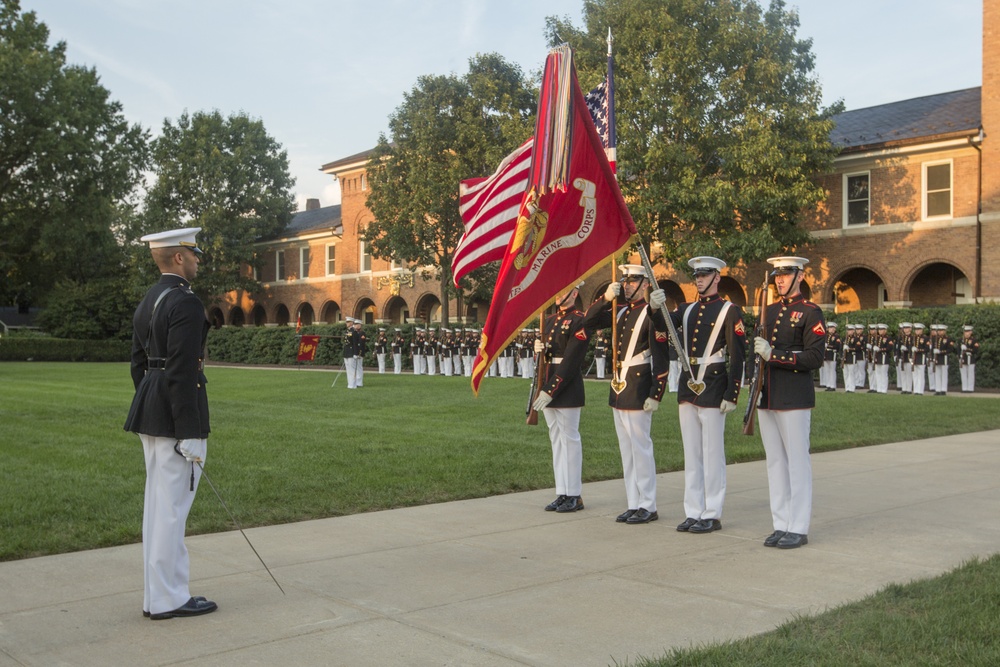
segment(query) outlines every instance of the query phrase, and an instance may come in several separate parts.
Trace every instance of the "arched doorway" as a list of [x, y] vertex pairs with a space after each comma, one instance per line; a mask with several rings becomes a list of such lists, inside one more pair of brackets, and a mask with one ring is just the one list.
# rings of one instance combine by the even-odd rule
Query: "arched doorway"
[[290, 316], [288, 308], [283, 304], [278, 304], [275, 311], [275, 323], [279, 326], [287, 326], [290, 321]]
[[437, 296], [428, 293], [422, 296], [417, 302], [416, 315], [416, 321], [426, 323], [441, 323], [441, 303]]
[[718, 289], [719, 293], [722, 297], [727, 299], [735, 305], [744, 308], [747, 304], [746, 292], [739, 282], [733, 278], [728, 276], [722, 276], [720, 280]]
[[386, 303], [384, 309], [384, 319], [391, 324], [396, 325], [405, 323], [409, 318], [409, 310], [405, 300], [398, 296], [392, 296]]
[[242, 327], [245, 323], [245, 314], [242, 308], [238, 307], [234, 307], [229, 314], [229, 323], [231, 326]]
[[266, 326], [267, 322], [267, 317], [264, 308], [260, 304], [256, 304], [251, 311], [251, 321], [253, 325], [259, 327]]
[[677, 309], [681, 303], [686, 301], [683, 291], [679, 285], [674, 280], [658, 280], [657, 283], [659, 288], [663, 289], [667, 297], [667, 308], [672, 311]]
[[322, 321], [328, 324], [334, 324], [343, 320], [340, 305], [333, 301], [329, 301], [323, 306], [322, 313]]
[[[883, 281], [875, 272], [866, 268], [858, 267], [847, 271], [834, 281], [831, 298], [836, 313], [852, 312], [859, 310], [867, 310], [879, 308], [885, 300], [885, 290]], [[803, 281], [802, 288], [803, 295], [808, 299], [807, 289], [808, 285]]]
[[365, 324], [374, 324], [376, 310], [374, 302], [368, 298], [361, 298], [355, 306], [355, 313], [354, 317], [361, 320]]
[[922, 267], [912, 278], [908, 289], [909, 297], [913, 307], [934, 307], [974, 302], [971, 284], [963, 272], [953, 265], [943, 262], [935, 262]]
[[208, 318], [210, 323], [213, 328], [218, 329], [222, 327], [225, 323], [225, 319], [221, 308], [217, 307], [214, 307], [209, 310]]
[[299, 306], [297, 316], [296, 322], [304, 326], [314, 324], [314, 312], [312, 306], [308, 303], [304, 303]]

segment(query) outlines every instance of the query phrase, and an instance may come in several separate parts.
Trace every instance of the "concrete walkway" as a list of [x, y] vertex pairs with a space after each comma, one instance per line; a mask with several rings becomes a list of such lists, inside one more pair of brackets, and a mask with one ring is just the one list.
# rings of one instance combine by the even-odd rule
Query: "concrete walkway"
[[[621, 664], [638, 656], [657, 657], [670, 647], [686, 647], [762, 633], [794, 617], [862, 598], [889, 583], [936, 576], [972, 558], [1000, 551], [1000, 430], [813, 455], [815, 485], [814, 514], [808, 547], [787, 551], [764, 548], [760, 542], [771, 530], [764, 462], [730, 465], [723, 531], [705, 535], [678, 534], [673, 528], [682, 518], [682, 472], [659, 476], [660, 522], [630, 527], [612, 520], [625, 506], [621, 480], [585, 484], [586, 511], [566, 515], [541, 511], [554, 493], [539, 491], [247, 530], [248, 534], [288, 594], [283, 597], [238, 532], [189, 537], [194, 592], [219, 602], [220, 611], [204, 617], [153, 622], [142, 617], [141, 544], [0, 564], [0, 665], [338, 665], [573, 666]], [[206, 484], [196, 502], [217, 502]]]

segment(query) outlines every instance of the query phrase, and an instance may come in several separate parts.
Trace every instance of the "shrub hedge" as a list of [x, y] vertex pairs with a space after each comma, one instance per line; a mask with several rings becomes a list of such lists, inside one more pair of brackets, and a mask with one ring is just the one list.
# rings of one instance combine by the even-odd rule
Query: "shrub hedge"
[[69, 361], [114, 362], [130, 361], [131, 342], [116, 340], [82, 340], [64, 339], [36, 336], [9, 335], [0, 338], [0, 361]]

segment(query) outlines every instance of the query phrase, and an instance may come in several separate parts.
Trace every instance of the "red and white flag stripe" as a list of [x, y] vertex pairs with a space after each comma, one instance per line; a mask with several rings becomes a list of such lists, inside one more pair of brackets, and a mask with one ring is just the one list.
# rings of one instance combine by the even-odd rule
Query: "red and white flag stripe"
[[511, 236], [516, 226], [519, 209], [526, 189], [531, 162], [533, 138], [529, 139], [505, 158], [491, 177], [468, 179], [460, 183], [460, 213], [465, 225], [465, 231], [454, 252], [452, 263], [453, 280], [456, 286], [461, 278], [471, 271], [490, 262], [502, 260]]

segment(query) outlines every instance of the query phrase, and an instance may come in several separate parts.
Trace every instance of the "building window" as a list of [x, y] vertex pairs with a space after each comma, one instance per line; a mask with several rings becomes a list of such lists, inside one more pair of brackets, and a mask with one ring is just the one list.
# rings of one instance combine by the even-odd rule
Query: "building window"
[[299, 267], [300, 272], [299, 277], [303, 279], [309, 277], [310, 255], [310, 247], [303, 247], [305, 248], [300, 248]]
[[363, 191], [367, 190], [367, 186], [366, 177], [363, 173], [360, 178], [361, 186], [361, 190]]
[[360, 272], [371, 272], [372, 268], [372, 257], [367, 248], [367, 244], [363, 241], [359, 241], [360, 261]]
[[870, 225], [870, 192], [869, 188], [870, 173], [844, 174], [844, 214], [845, 226], [862, 225]]
[[276, 261], [275, 280], [278, 281], [286, 280], [286, 272], [284, 251], [278, 250], [275, 254]]
[[399, 271], [405, 269], [403, 262], [394, 259], [390, 261], [390, 270], [395, 271]]
[[952, 215], [951, 197], [952, 189], [952, 168], [951, 160], [943, 163], [930, 163], [924, 164], [924, 218], [941, 217], [948, 217]]
[[336, 245], [328, 245], [327, 247], [326, 264], [326, 272], [328, 276], [336, 274]]

